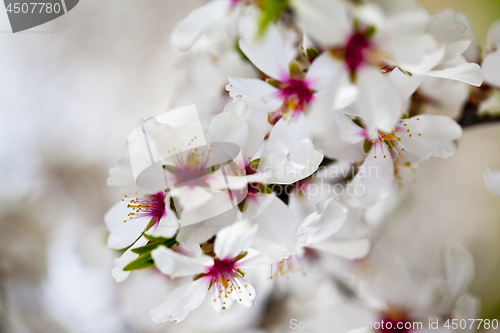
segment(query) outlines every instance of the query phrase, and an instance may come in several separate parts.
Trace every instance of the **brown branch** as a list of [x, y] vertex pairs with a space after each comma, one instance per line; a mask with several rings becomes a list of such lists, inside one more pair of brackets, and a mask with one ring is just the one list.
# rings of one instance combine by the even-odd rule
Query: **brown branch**
[[462, 117], [458, 122], [463, 128], [477, 125], [493, 123], [500, 122], [500, 115], [491, 115], [487, 114], [481, 115], [477, 114], [478, 110], [478, 105], [472, 102], [467, 102], [464, 107], [462, 113]]
[[472, 92], [470, 98], [464, 106], [462, 110], [462, 114], [458, 122], [463, 128], [478, 125], [491, 123], [500, 122], [500, 115], [478, 114], [479, 107], [480, 103], [486, 99], [490, 94], [492, 92], [492, 88], [486, 85], [484, 85], [476, 90]]

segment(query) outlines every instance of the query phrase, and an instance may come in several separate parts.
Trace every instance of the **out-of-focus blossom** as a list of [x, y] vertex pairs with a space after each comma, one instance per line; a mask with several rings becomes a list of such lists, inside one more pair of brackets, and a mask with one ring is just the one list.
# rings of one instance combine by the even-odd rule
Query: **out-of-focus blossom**
[[212, 46], [224, 37], [230, 40], [236, 36], [236, 29], [241, 10], [245, 2], [244, 0], [214, 0], [194, 10], [175, 27], [171, 40], [174, 47], [180, 51], [187, 51], [197, 42], [203, 46], [207, 47]]
[[357, 185], [362, 185], [364, 191], [355, 192], [349, 203], [354, 205], [365, 206], [371, 206], [380, 198], [385, 196], [389, 191], [395, 178], [400, 180], [404, 179], [402, 171], [412, 168], [414, 163], [419, 163], [428, 159], [432, 156], [444, 158], [448, 158], [454, 154], [456, 148], [455, 143], [462, 135], [461, 127], [457, 123], [447, 116], [423, 115], [400, 120], [391, 132], [387, 133], [379, 131], [376, 137], [370, 137], [367, 131], [356, 124], [348, 117], [339, 111], [336, 118], [342, 137], [345, 141], [355, 143], [365, 140], [367, 155], [358, 173], [349, 185], [355, 189]]
[[500, 87], [500, 21], [498, 21], [492, 25], [488, 33], [486, 45], [484, 49], [485, 54], [482, 63], [482, 68], [485, 82], [496, 87]]
[[500, 197], [500, 170], [493, 169], [489, 167], [484, 176], [484, 178], [486, 185], [491, 192], [496, 195]]

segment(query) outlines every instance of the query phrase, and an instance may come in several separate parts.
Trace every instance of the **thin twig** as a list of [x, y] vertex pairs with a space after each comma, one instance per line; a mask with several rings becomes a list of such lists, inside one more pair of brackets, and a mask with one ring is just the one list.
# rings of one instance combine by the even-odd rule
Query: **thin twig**
[[493, 90], [489, 85], [484, 85], [479, 88], [472, 91], [468, 101], [464, 106], [462, 110], [462, 115], [458, 122], [463, 128], [478, 125], [491, 123], [500, 122], [500, 115], [478, 114], [479, 107], [480, 103], [487, 99], [489, 97]]

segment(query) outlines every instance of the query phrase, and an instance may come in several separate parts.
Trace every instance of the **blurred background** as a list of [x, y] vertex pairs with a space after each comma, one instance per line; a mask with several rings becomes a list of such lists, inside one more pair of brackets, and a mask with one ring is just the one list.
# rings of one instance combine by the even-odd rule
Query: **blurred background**
[[[177, 53], [169, 44], [169, 35], [175, 23], [206, 1], [82, 0], [72, 11], [53, 21], [21, 33], [11, 34], [6, 11], [0, 11], [0, 332], [135, 332], [196, 331], [198, 326], [192, 321], [181, 328], [150, 323], [148, 314], [150, 307], [159, 303], [168, 291], [159, 278], [143, 272], [121, 284], [116, 284], [110, 273], [115, 253], [105, 247], [106, 231], [103, 221], [104, 212], [123, 195], [106, 185], [108, 170], [121, 155], [127, 136], [141, 118], [157, 115], [178, 104], [198, 102], [199, 96], [181, 96], [183, 89], [188, 89], [185, 76], [200, 74], [178, 70], [191, 61], [189, 55]], [[410, 254], [420, 269], [431, 271], [439, 269], [436, 254], [444, 239], [459, 241], [471, 251], [476, 264], [476, 275], [471, 292], [482, 300], [481, 318], [500, 319], [500, 201], [484, 187], [483, 174], [487, 166], [500, 168], [500, 124], [466, 128], [455, 156], [447, 160], [432, 159], [416, 174], [417, 184], [381, 242], [387, 244], [387, 250]], [[485, 43], [488, 28], [500, 15], [500, 0], [422, 0], [431, 13], [447, 7], [465, 12], [470, 18], [480, 43]], [[221, 112], [227, 70], [219, 74], [203, 73], [213, 79], [218, 100], [209, 105]], [[236, 327], [222, 322], [221, 326], [209, 326], [220, 331], [234, 332]], [[197, 87], [201, 94], [214, 90], [213, 85]], [[267, 319], [258, 320], [266, 330]], [[152, 297], [143, 300], [143, 293]]]

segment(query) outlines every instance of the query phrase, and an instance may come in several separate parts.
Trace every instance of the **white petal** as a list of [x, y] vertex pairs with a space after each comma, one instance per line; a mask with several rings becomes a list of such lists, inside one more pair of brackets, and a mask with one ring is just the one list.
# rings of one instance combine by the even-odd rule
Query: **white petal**
[[210, 304], [212, 308], [217, 314], [221, 315], [225, 315], [235, 299], [233, 295], [226, 293], [224, 289], [219, 289], [219, 284], [214, 284], [212, 288], [213, 292], [210, 300]]
[[484, 77], [484, 81], [488, 83], [497, 87], [500, 87], [500, 49], [496, 51], [485, 56], [485, 57], [482, 63], [482, 69]]
[[352, 260], [359, 259], [364, 257], [368, 254], [370, 250], [371, 242], [367, 239], [361, 239], [359, 240], [343, 240], [327, 241], [319, 243], [315, 243], [307, 246], [319, 250], [325, 251], [343, 258], [348, 260]]
[[413, 94], [417, 89], [426, 77], [423, 75], [416, 75], [418, 74], [409, 75], [402, 73], [399, 68], [395, 68], [389, 75], [389, 79], [397, 89], [400, 94], [400, 96], [403, 100], [408, 98], [413, 95]]
[[117, 161], [115, 165], [109, 169], [109, 176], [107, 180], [107, 185], [110, 186], [133, 187], [136, 186], [135, 179], [133, 174], [132, 167], [128, 150], [128, 147], [125, 147], [123, 156]]
[[[451, 156], [455, 153], [456, 147], [455, 141], [461, 137], [462, 133], [461, 127], [450, 117], [438, 115], [422, 115], [407, 119], [402, 122], [408, 125], [405, 129], [409, 129], [409, 133], [404, 132], [400, 136], [401, 140], [398, 144], [406, 150], [402, 154], [402, 159], [412, 162], [420, 162], [434, 156], [434, 157], [447, 158]], [[408, 134], [413, 134], [410, 138]]]
[[[328, 89], [332, 84], [334, 80], [337, 81], [341, 79], [341, 75], [345, 73], [345, 64], [342, 62], [335, 59], [327, 52], [324, 52], [316, 58], [311, 65], [308, 70], [306, 75], [305, 80], [308, 84], [310, 89], [313, 90], [318, 91], [322, 89]], [[347, 78], [347, 75], [344, 76]]]
[[[460, 300], [453, 311], [452, 316], [453, 318], [462, 319], [477, 318], [480, 312], [481, 302], [477, 297], [467, 294]], [[460, 330], [464, 333], [473, 333], [477, 331], [474, 327], [470, 328], [470, 325], [466, 330]]]
[[115, 204], [105, 215], [104, 220], [107, 227], [110, 232], [107, 243], [107, 246], [113, 249], [122, 249], [128, 247], [138, 239], [149, 223], [151, 219], [150, 217], [144, 217], [129, 219], [128, 213], [134, 212], [130, 208], [126, 208], [130, 201], [126, 199]]
[[442, 62], [446, 62], [460, 55], [468, 48], [471, 43], [471, 34], [463, 23], [458, 20], [456, 15], [451, 10], [433, 15], [429, 31], [439, 43], [445, 45], [446, 49]]
[[486, 50], [491, 51], [495, 49], [500, 49], [500, 20], [497, 20], [489, 29], [487, 37]]
[[376, 274], [372, 277], [370, 289], [375, 297], [379, 302], [383, 302], [388, 306], [393, 306], [399, 308], [404, 308], [415, 316], [420, 316], [429, 313], [435, 303], [436, 296], [439, 291], [437, 285], [432, 283], [426, 283], [418, 279], [415, 273], [403, 262], [397, 260], [390, 263], [386, 266], [378, 270]]
[[140, 247], [146, 245], [148, 241], [145, 237], [141, 237], [130, 248], [125, 251], [121, 257], [114, 260], [114, 267], [112, 270], [112, 275], [114, 279], [115, 277], [116, 282], [121, 282], [125, 280], [129, 275], [131, 271], [124, 271], [123, 268], [131, 262], [139, 257], [139, 255], [133, 252], [132, 253], [132, 249]]
[[403, 35], [390, 39], [390, 43], [386, 45], [380, 46], [381, 49], [392, 56], [393, 58], [394, 65], [399, 67], [413, 74], [424, 74], [440, 63], [442, 61], [445, 51], [445, 47], [439, 45], [435, 39], [431, 35], [425, 34], [420, 34], [418, 35]]
[[426, 76], [425, 80], [422, 83], [419, 88], [419, 93], [430, 98], [440, 104], [452, 107], [457, 110], [462, 108], [469, 97], [470, 87], [468, 84], [463, 82], [434, 77]]
[[231, 225], [237, 219], [238, 207], [236, 207], [216, 216], [195, 224], [184, 226], [180, 229], [178, 234], [176, 237], [177, 241], [186, 247], [190, 247], [205, 242], [211, 238], [220, 230], [226, 226]]
[[342, 227], [346, 219], [348, 211], [346, 207], [335, 199], [331, 198], [326, 205], [322, 205], [320, 210], [309, 215], [300, 226], [298, 230], [298, 234], [304, 233], [308, 236], [306, 244], [318, 243], [330, 237]]
[[171, 38], [172, 45], [179, 51], [185, 51], [189, 50], [199, 37], [212, 25], [216, 23], [227, 15], [229, 8], [230, 2], [226, 0], [216, 0], [210, 2], [203, 6], [196, 9], [190, 13], [187, 17], [177, 24]]
[[[219, 190], [223, 190], [228, 189], [236, 190], [245, 189], [248, 184], [247, 178], [244, 176], [230, 176], [226, 175], [226, 179], [221, 175], [217, 174], [217, 175], [210, 177], [207, 181], [211, 188]], [[227, 178], [227, 183], [225, 182]]]
[[367, 137], [366, 130], [362, 128], [352, 121], [348, 116], [344, 114], [340, 111], [333, 111], [334, 118], [338, 127], [340, 136], [343, 141], [350, 143], [357, 143], [361, 141]]
[[237, 292], [233, 292], [232, 295], [237, 302], [242, 305], [246, 307], [251, 307], [256, 296], [256, 294], [255, 290], [252, 285], [248, 283], [244, 283], [243, 281], [236, 280], [236, 287], [238, 287]]
[[154, 237], [172, 238], [176, 233], [179, 229], [180, 225], [175, 212], [168, 207], [169, 203], [165, 206], [166, 214], [160, 220], [158, 224], [145, 233]]
[[[265, 35], [261, 38], [252, 37], [248, 36], [244, 39], [240, 39], [239, 44], [241, 50], [256, 67], [268, 76], [280, 81], [286, 81], [289, 77], [288, 61], [287, 60], [283, 40], [277, 28], [274, 24], [270, 24], [266, 30]], [[240, 22], [240, 31], [250, 30], [244, 27], [249, 24], [247, 21], [253, 19], [250, 17], [243, 17]]]
[[244, 103], [248, 105], [267, 112], [273, 112], [277, 110], [282, 106], [283, 102], [279, 95], [279, 90], [264, 81], [257, 79], [249, 79], [229, 77], [229, 83], [226, 87], [231, 97], [239, 99]]
[[242, 305], [246, 307], [251, 307], [255, 298], [256, 294], [255, 290], [252, 285], [240, 279], [233, 279], [234, 286], [233, 284], [234, 289], [226, 294], [226, 290], [222, 289], [223, 290], [219, 289], [220, 285], [214, 285], [213, 290], [213, 294], [210, 301], [211, 307], [215, 311], [220, 315], [225, 315], [234, 302], [235, 301]]
[[469, 252], [461, 245], [457, 243], [448, 244], [444, 250], [444, 260], [446, 284], [446, 291], [442, 305], [442, 309], [446, 314], [450, 314], [460, 296], [464, 296], [470, 285], [473, 279], [474, 273], [474, 267], [473, 260]]
[[322, 152], [312, 143], [305, 116], [301, 114], [297, 117], [283, 117], [276, 123], [269, 137], [267, 144], [261, 157], [261, 162], [258, 169], [268, 175], [269, 175], [268, 182], [282, 184], [290, 184], [299, 180], [307, 177], [316, 171], [323, 158]]
[[314, 102], [307, 112], [306, 118], [308, 123], [308, 127], [312, 132], [314, 144], [323, 150], [325, 155], [330, 158], [345, 161], [360, 161], [364, 160], [364, 154], [361, 142], [355, 145], [346, 142], [341, 139], [339, 127], [335, 124], [334, 115], [335, 111], [332, 110], [332, 97], [328, 91], [322, 91], [315, 94], [315, 98]]
[[450, 10], [454, 12], [458, 20], [463, 23], [471, 34], [471, 43], [467, 50], [462, 54], [468, 62], [480, 63], [482, 57], [478, 39], [477, 35], [474, 31], [470, 18], [464, 13]]
[[237, 267], [242, 269], [259, 267], [260, 266], [264, 266], [268, 265], [272, 262], [270, 258], [260, 253], [254, 249], [250, 248], [246, 249], [247, 255], [242, 259], [237, 262]]
[[274, 195], [263, 194], [259, 194], [252, 199], [248, 200], [244, 211], [242, 215], [258, 225], [258, 230], [256, 239], [253, 246], [260, 252], [270, 257], [273, 261], [277, 260], [281, 260], [286, 253], [293, 253], [296, 244], [297, 234], [296, 225], [290, 208], [278, 198]]
[[219, 259], [224, 260], [232, 259], [252, 245], [257, 233], [258, 225], [253, 225], [248, 221], [238, 221], [232, 225], [224, 228], [217, 233], [214, 245], [214, 252]]
[[378, 71], [370, 68], [364, 68], [358, 72], [357, 82], [360, 92], [359, 97], [356, 103], [356, 110], [361, 117], [368, 131], [369, 136], [373, 138], [377, 136], [377, 129], [386, 132], [391, 132], [397, 121], [401, 118], [403, 106], [402, 101], [396, 89], [391, 82]]
[[163, 273], [170, 276], [172, 278], [187, 276], [193, 276], [200, 273], [206, 272], [214, 262], [212, 258], [207, 256], [195, 257], [190, 257], [176, 252], [164, 246], [160, 246], [151, 252], [153, 258], [157, 268]]
[[170, 321], [180, 322], [186, 318], [190, 311], [200, 306], [205, 298], [208, 291], [208, 280], [200, 279], [181, 286], [170, 293], [160, 305], [150, 311], [151, 317], [154, 322], [158, 323]]
[[304, 30], [314, 39], [327, 46], [332, 46], [341, 44], [346, 41], [346, 37], [350, 31], [350, 24], [348, 16], [348, 8], [342, 1], [334, 0], [325, 1], [317, 0], [294, 0], [292, 6], [297, 14], [299, 23]]
[[171, 186], [171, 194], [174, 199], [174, 203], [181, 206], [183, 211], [191, 211], [195, 210], [208, 202], [213, 198], [213, 194], [208, 189], [198, 186]]
[[355, 207], [365, 207], [373, 205], [378, 200], [388, 194], [393, 183], [394, 177], [394, 164], [390, 153], [385, 145], [374, 144], [367, 156], [359, 171], [348, 186], [350, 187], [349, 191], [354, 194], [349, 200], [349, 204]]
[[480, 86], [483, 81], [483, 76], [481, 68], [478, 64], [472, 63], [467, 63], [464, 58], [461, 56], [447, 63], [441, 65], [426, 74], [429, 76], [444, 78], [464, 82], [476, 86]]
[[485, 183], [488, 189], [494, 194], [499, 197], [500, 197], [500, 170], [496, 170], [489, 167], [484, 176]]
[[412, 0], [385, 0], [379, 1], [365, 2], [357, 8], [356, 16], [366, 25], [372, 25], [376, 27], [378, 33], [384, 35], [388, 34], [394, 36], [422, 34], [428, 26], [430, 22], [430, 17], [425, 8], [419, 3]]
[[240, 147], [243, 154], [243, 159], [252, 158], [256, 153], [260, 147], [266, 134], [267, 128], [267, 113], [259, 109], [246, 105], [239, 100], [236, 100], [226, 105], [224, 112], [214, 117], [207, 131], [207, 140], [211, 142], [231, 142], [236, 144]]

